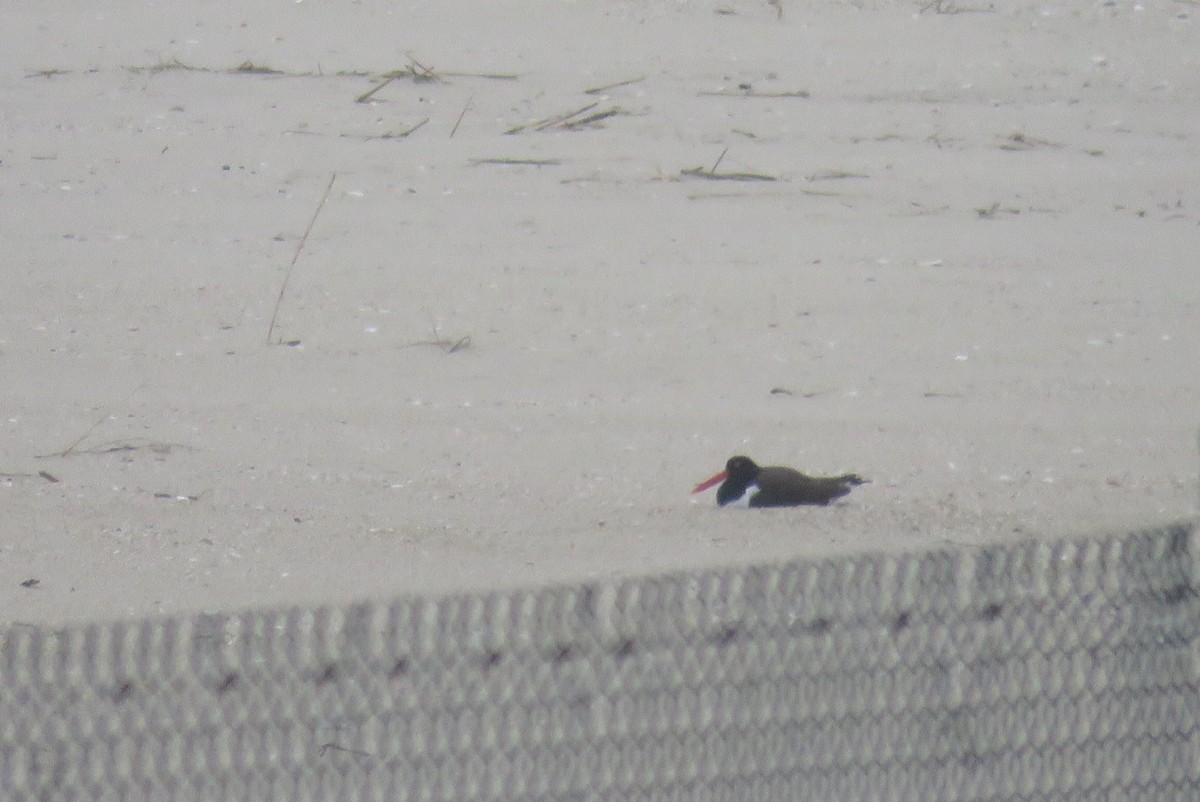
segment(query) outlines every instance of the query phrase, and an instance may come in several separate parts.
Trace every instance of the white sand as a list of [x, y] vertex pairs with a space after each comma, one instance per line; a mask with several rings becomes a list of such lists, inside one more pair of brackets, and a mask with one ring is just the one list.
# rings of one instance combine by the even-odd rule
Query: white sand
[[[1160, 522], [1196, 513], [1200, 376], [1200, 10], [1192, 3], [997, 4], [997, 12], [920, 14], [916, 4], [785, 3], [782, 19], [766, 2], [277, 3], [210, 2], [123, 5], [101, 13], [85, 2], [6, 6], [0, 62], [0, 382], [0, 519], [0, 620], [52, 622], [550, 582], [798, 556], [1078, 534]], [[831, 508], [726, 512], [687, 492], [735, 452], [817, 473], [854, 470], [874, 480]], [[588, 105], [620, 113], [590, 127], [503, 132]], [[276, 300], [298, 245], [334, 172], [333, 187], [291, 272], [273, 336], [297, 347], [265, 343]], [[441, 80], [396, 79], [363, 104], [354, 100], [413, 57]], [[702, 180], [680, 171], [714, 165], [723, 173], [770, 174], [776, 181]], [[480, 164], [485, 159], [554, 160], [547, 166]], [[286, 74], [236, 73], [245, 61]], [[512, 81], [461, 73], [512, 73]]]

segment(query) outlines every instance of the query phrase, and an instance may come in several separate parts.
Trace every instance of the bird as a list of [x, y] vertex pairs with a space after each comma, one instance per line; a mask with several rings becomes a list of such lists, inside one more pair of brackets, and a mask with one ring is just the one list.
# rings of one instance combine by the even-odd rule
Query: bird
[[850, 492], [852, 488], [868, 481], [853, 473], [829, 477], [812, 477], [788, 467], [774, 466], [761, 467], [748, 457], [739, 455], [729, 458], [723, 471], [698, 484], [691, 492], [700, 493], [721, 482], [717, 495], [717, 504], [722, 507], [738, 501], [749, 492], [748, 505], [754, 508], [809, 505], [824, 506]]

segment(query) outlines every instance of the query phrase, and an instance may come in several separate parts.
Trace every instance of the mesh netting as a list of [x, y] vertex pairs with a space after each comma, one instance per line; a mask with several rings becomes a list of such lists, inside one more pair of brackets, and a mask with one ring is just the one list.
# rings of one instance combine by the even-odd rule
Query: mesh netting
[[1184, 524], [1108, 538], [831, 559], [538, 590], [51, 629], [11, 624], [0, 631], [0, 798], [7, 800], [705, 800], [1035, 800], [1200, 799], [1200, 684], [1194, 524]]

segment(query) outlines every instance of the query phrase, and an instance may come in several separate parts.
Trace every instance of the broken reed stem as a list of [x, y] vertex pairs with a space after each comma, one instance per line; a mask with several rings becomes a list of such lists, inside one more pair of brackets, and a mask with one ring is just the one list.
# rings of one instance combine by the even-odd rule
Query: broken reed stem
[[[103, 423], [108, 419], [110, 413], [107, 408], [103, 413], [83, 434], [67, 447], [59, 452], [34, 455], [38, 459], [44, 459], [54, 457], [66, 457], [77, 453], [78, 446], [83, 442]], [[131, 399], [146, 386], [148, 381], [144, 380], [131, 390], [120, 406], [126, 406]]]
[[355, 103], [364, 103], [371, 99], [374, 95], [394, 81], [399, 75], [394, 73], [365, 93], [362, 94], [355, 99]]
[[568, 114], [550, 118], [540, 124], [536, 125], [536, 130], [543, 130], [558, 125], [563, 125], [573, 118], [577, 117], [595, 108], [599, 104], [594, 102], [586, 105]]
[[109, 411], [106, 409], [102, 415], [78, 438], [71, 444], [60, 452], [56, 452], [51, 454], [39, 454], [35, 457], [41, 459], [52, 457], [66, 457], [74, 453], [79, 445], [91, 435], [109, 416]]
[[759, 92], [752, 90], [739, 90], [735, 91], [724, 90], [720, 91], [701, 91], [696, 94], [701, 97], [729, 97], [752, 98], [774, 98], [778, 99], [789, 98], [808, 99], [810, 95], [809, 91], [805, 90], [774, 92]]
[[619, 109], [612, 109], [595, 113], [582, 118], [563, 122], [558, 125], [563, 128], [572, 130], [594, 124], [609, 118], [624, 113]]
[[503, 133], [509, 135], [530, 129], [542, 131], [557, 125], [562, 125], [573, 118], [590, 111], [598, 106], [599, 102], [593, 102], [567, 114], [556, 115], [508, 129]]
[[695, 177], [713, 180], [742, 181], [774, 181], [778, 179], [774, 176], [756, 173], [716, 173], [717, 168], [722, 162], [730, 147], [726, 146], [711, 167], [706, 170], [702, 167], [680, 170], [681, 176]]
[[336, 178], [337, 172], [333, 172], [323, 195], [310, 220], [294, 253], [280, 288], [273, 310], [266, 337], [266, 344], [271, 346], [278, 313], [295, 266], [319, 215], [326, 202]]
[[342, 137], [359, 138], [368, 141], [402, 139], [406, 138], [418, 130], [429, 122], [429, 117], [408, 128], [398, 132], [389, 131], [382, 134], [367, 135], [361, 134], [353, 134], [345, 133], [339, 135]]
[[[426, 66], [411, 55], [411, 53], [405, 53], [410, 61], [410, 71], [414, 80], [437, 81], [438, 77], [432, 68]], [[419, 74], [416, 69], [420, 70]]]
[[768, 174], [748, 173], [716, 173], [700, 167], [680, 170], [680, 176], [700, 178], [710, 180], [733, 181], [743, 181], [747, 182], [756, 181], [770, 182], [777, 181], [777, 177]]
[[557, 166], [561, 164], [561, 160], [557, 159], [491, 158], [474, 158], [470, 160], [472, 164], [479, 165], [550, 166]]
[[386, 138], [406, 138], [429, 122], [429, 118], [426, 118], [402, 132]]
[[585, 90], [584, 94], [590, 95], [601, 94], [609, 90], [618, 88], [638, 83], [645, 80], [645, 76], [635, 78], [601, 86], [595, 87]]
[[503, 81], [518, 81], [521, 75], [509, 73], [491, 73], [469, 72], [460, 72], [448, 71], [439, 73], [440, 76], [447, 77], [457, 77], [476, 78]]
[[466, 114], [470, 108], [473, 101], [473, 93], [468, 99], [458, 117], [447, 138], [453, 138]]
[[726, 146], [712, 166], [709, 170], [709, 174], [715, 174], [717, 168], [729, 150], [729, 146]]

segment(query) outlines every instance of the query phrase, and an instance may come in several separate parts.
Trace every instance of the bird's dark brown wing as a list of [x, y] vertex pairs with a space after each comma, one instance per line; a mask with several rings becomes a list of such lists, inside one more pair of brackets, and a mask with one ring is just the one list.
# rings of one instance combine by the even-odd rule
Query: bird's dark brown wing
[[809, 505], [824, 505], [847, 494], [855, 486], [865, 481], [853, 473], [834, 477], [812, 477], [790, 468], [782, 467], [766, 467], [761, 470], [756, 481], [760, 491], [750, 499], [750, 506], [758, 507]]

